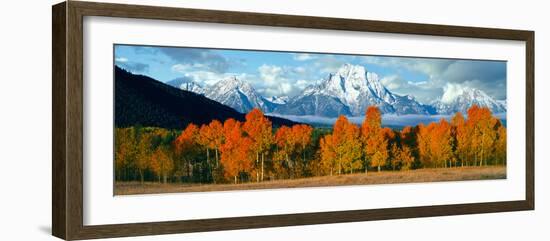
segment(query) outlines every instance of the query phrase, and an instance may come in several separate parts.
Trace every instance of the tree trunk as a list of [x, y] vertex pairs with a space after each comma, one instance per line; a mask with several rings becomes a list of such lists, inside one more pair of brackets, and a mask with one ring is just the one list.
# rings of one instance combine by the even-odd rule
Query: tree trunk
[[257, 182], [261, 181], [260, 180], [259, 172], [258, 168], [259, 160], [259, 154], [260, 153], [256, 152], [256, 172]]
[[237, 184], [237, 176], [235, 174], [234, 179], [234, 184]]
[[209, 156], [209, 148], [206, 148], [207, 152], [207, 164], [210, 165]]
[[187, 175], [189, 179], [191, 176], [191, 170], [190, 165], [191, 167], [190, 161], [186, 161], [187, 165], [186, 170], [187, 168]]
[[261, 168], [261, 179], [262, 183], [264, 179], [264, 162], [265, 158], [264, 153], [262, 153]]
[[484, 156], [484, 152], [483, 143], [482, 145], [481, 158], [480, 162], [480, 166], [483, 166]]
[[219, 161], [218, 156], [218, 148], [216, 147], [215, 151], [216, 165], [216, 169], [218, 166]]
[[381, 170], [381, 166], [379, 164], [378, 166], [378, 172], [382, 171]]
[[167, 182], [167, 175], [163, 175], [163, 183], [166, 184]]
[[305, 147], [303, 147], [303, 164], [305, 167], [306, 160], [306, 156]]
[[364, 160], [365, 170], [365, 174], [369, 173], [368, 172], [368, 165], [367, 158], [366, 154]]
[[141, 183], [142, 185], [144, 183], [144, 179], [143, 170], [140, 169], [139, 171], [140, 175]]
[[290, 166], [289, 157], [287, 153], [285, 153], [285, 159], [287, 166], [289, 169], [290, 171]]

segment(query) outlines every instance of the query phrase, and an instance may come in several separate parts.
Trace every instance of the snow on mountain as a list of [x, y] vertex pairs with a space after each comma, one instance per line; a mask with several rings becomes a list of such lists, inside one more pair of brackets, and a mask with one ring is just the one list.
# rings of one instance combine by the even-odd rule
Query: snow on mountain
[[364, 114], [367, 107], [371, 105], [375, 105], [379, 107], [383, 113], [404, 114], [433, 114], [428, 107], [419, 103], [412, 96], [400, 96], [392, 93], [381, 83], [377, 74], [372, 72], [367, 72], [363, 66], [347, 64], [345, 64], [335, 73], [328, 74], [328, 77], [319, 84], [307, 87], [302, 94], [293, 98], [285, 105], [279, 107], [274, 110], [275, 113], [293, 115], [310, 115], [337, 116], [342, 114], [346, 115], [359, 116]]
[[242, 113], [246, 113], [254, 108], [258, 108], [265, 112], [270, 112], [273, 107], [270, 102], [269, 104], [265, 98], [260, 95], [249, 83], [238, 79], [234, 76], [232, 76], [219, 81], [205, 91], [205, 96], [228, 106]]
[[[498, 101], [492, 98], [484, 92], [478, 89], [472, 88], [462, 88], [457, 91], [453, 90], [454, 92], [451, 96], [446, 93], [438, 100], [434, 101], [432, 104], [436, 110], [440, 114], [453, 114], [459, 112], [466, 113], [468, 108], [475, 104], [481, 107], [488, 107], [492, 113], [501, 113], [506, 112], [506, 104], [501, 101]], [[447, 92], [451, 90], [447, 90]]]
[[362, 66], [357, 65], [345, 64], [334, 73], [330, 74], [318, 84], [310, 85], [300, 94], [291, 98], [287, 96], [278, 96], [264, 97], [255, 90], [250, 83], [241, 80], [233, 76], [221, 80], [209, 87], [203, 87], [197, 83], [184, 77], [172, 80], [166, 83], [178, 88], [204, 95], [209, 98], [228, 106], [242, 113], [246, 113], [254, 108], [258, 108], [267, 113], [282, 115], [336, 117], [340, 115], [355, 116], [363, 116], [368, 106], [375, 105], [385, 114], [406, 115], [404, 114], [422, 115], [465, 113], [469, 107], [475, 104], [485, 107], [489, 107], [493, 113], [499, 113], [506, 112], [506, 100], [495, 100], [481, 90], [450, 84], [446, 87], [445, 92], [438, 100], [426, 105], [419, 102], [411, 95], [402, 96], [392, 93], [381, 82], [377, 73], [369, 72]]
[[287, 96], [271, 96], [273, 97], [265, 98], [265, 99], [270, 102], [275, 104], [279, 104], [280, 105], [285, 104], [289, 101], [289, 97]]
[[498, 103], [502, 105], [506, 108], [507, 108], [507, 101], [505, 100], [496, 100]]
[[189, 79], [184, 77], [180, 77], [167, 82], [165, 83], [167, 84], [180, 89], [190, 91], [199, 94], [204, 95], [206, 90], [199, 84]]

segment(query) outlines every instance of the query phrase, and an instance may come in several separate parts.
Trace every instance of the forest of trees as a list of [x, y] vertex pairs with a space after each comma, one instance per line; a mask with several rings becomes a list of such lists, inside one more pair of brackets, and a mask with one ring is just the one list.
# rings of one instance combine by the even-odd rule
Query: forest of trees
[[344, 115], [339, 117], [332, 128], [317, 128], [304, 124], [285, 126], [274, 129], [272, 124], [258, 108], [248, 113], [244, 122], [229, 118], [223, 122], [216, 120], [201, 126], [190, 124], [183, 130], [170, 130], [152, 127], [141, 127], [115, 128], [115, 176], [117, 181], [196, 183], [238, 183], [301, 178], [305, 177], [362, 173], [367, 176], [369, 171], [403, 171], [422, 168], [450, 168], [466, 166], [506, 165], [506, 129], [500, 120], [494, 117], [488, 108], [479, 107], [474, 105], [468, 110], [466, 119], [461, 113], [456, 113], [449, 122], [445, 119], [425, 125], [408, 126], [398, 130], [382, 127], [382, 115], [377, 107], [372, 106], [367, 109], [365, 119], [361, 125], [352, 124]]

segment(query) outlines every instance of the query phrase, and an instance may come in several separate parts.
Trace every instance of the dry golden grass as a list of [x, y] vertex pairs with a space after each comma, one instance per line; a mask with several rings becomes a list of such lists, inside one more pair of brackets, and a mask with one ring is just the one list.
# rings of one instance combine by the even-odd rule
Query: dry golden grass
[[422, 169], [407, 171], [396, 171], [370, 172], [366, 175], [363, 173], [334, 176], [329, 176], [305, 178], [288, 180], [281, 180], [269, 181], [258, 183], [254, 182], [241, 184], [183, 184], [173, 183], [169, 184], [149, 183], [140, 184], [139, 182], [116, 182], [115, 187], [115, 195], [147, 194], [160, 193], [173, 193], [196, 192], [242, 190], [265, 189], [334, 186], [402, 183], [434, 182], [449, 181], [481, 180], [496, 179], [506, 179], [506, 166], [490, 166], [488, 167], [465, 167], [442, 169], [444, 168], [430, 169]]

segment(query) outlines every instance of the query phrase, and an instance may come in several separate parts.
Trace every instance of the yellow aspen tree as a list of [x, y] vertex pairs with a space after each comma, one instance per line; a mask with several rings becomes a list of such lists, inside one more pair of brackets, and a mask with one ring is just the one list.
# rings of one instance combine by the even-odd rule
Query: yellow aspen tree
[[[265, 117], [261, 110], [254, 108], [245, 116], [246, 120], [243, 126], [243, 130], [248, 134], [253, 143], [252, 149], [256, 152], [256, 177], [258, 182], [263, 181], [264, 177], [264, 168], [265, 156], [269, 150], [273, 142], [272, 129], [272, 124], [270, 120]], [[260, 156], [261, 158], [261, 164], [260, 161]]]
[[[361, 139], [364, 145], [364, 163], [365, 173], [369, 172], [368, 171], [369, 161], [371, 166], [379, 166], [372, 164], [372, 160], [375, 154], [379, 151], [380, 139], [381, 124], [382, 116], [380, 110], [375, 106], [369, 106], [366, 111], [365, 118], [361, 126]], [[377, 160], [384, 156], [383, 153], [378, 155]]]

